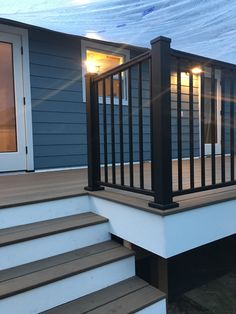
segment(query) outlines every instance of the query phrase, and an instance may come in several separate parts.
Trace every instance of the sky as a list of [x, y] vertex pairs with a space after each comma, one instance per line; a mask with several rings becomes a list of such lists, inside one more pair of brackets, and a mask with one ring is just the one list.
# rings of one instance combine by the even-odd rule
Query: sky
[[0, 0], [0, 17], [11, 19], [43, 27], [62, 32], [110, 41], [126, 43], [145, 47], [149, 47], [152, 39], [161, 35], [166, 36], [171, 38], [173, 48], [233, 63], [236, 63], [236, 0], [160, 0], [158, 1], [146, 0], [52, 0]]

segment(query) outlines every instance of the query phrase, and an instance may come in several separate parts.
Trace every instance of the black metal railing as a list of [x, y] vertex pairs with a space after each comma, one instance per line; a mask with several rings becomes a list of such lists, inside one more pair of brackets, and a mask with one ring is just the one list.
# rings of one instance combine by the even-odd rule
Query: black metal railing
[[[172, 50], [172, 73], [176, 78], [176, 106], [175, 123], [177, 126], [177, 154], [176, 152], [177, 166], [172, 174], [178, 178], [178, 183], [173, 186], [173, 196], [206, 190], [236, 184], [235, 177], [235, 150], [236, 146], [235, 139], [235, 130], [236, 118], [235, 114], [236, 98], [236, 66], [226, 63]], [[183, 122], [187, 128], [187, 133], [183, 139]], [[187, 153], [184, 154], [183, 143], [187, 144]], [[185, 157], [189, 157], [189, 164], [186, 165]], [[187, 166], [188, 176], [184, 175]], [[194, 75], [194, 69], [199, 72]]]
[[[150, 119], [150, 89], [151, 57], [149, 51], [126, 63], [101, 75], [87, 75], [87, 92], [93, 96], [93, 102], [87, 102], [88, 116], [92, 119], [95, 111], [99, 118], [93, 119], [94, 135], [88, 137], [89, 146], [94, 157], [93, 164], [99, 164], [99, 168], [90, 172], [91, 182], [96, 182], [95, 189], [99, 186], [106, 186], [149, 195], [154, 195], [150, 182], [145, 182], [145, 173], [147, 176], [147, 166], [145, 170], [145, 162], [150, 163], [151, 142]], [[92, 152], [94, 145], [96, 141], [96, 152]], [[144, 145], [146, 150], [150, 153], [145, 155]], [[151, 172], [148, 177], [151, 178]]]
[[86, 74], [86, 94], [88, 125], [88, 190], [95, 190], [110, 187], [153, 196], [155, 200], [148, 205], [165, 210], [179, 205], [173, 201], [174, 196], [236, 184], [235, 177], [235, 132], [236, 66], [226, 63], [170, 49], [170, 38], [160, 37], [151, 42], [151, 50], [103, 74]]

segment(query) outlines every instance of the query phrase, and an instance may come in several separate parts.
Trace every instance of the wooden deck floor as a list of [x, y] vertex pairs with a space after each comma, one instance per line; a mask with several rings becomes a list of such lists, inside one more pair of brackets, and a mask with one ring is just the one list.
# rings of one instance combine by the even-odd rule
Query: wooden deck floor
[[[190, 189], [190, 160], [183, 160], [182, 171], [183, 189]], [[195, 187], [201, 187], [201, 163], [200, 159], [194, 159], [194, 183]], [[212, 185], [212, 173], [211, 158], [206, 157], [205, 160], [205, 185]], [[144, 188], [151, 190], [151, 163], [147, 162], [144, 165]], [[174, 191], [178, 190], [178, 163], [175, 159], [172, 163], [173, 181], [173, 189]], [[215, 160], [216, 168], [216, 183], [221, 183], [222, 178], [221, 173], [221, 157], [217, 156]], [[140, 179], [139, 170], [140, 168], [138, 164], [134, 164], [134, 184], [136, 187], [140, 187]], [[225, 157], [225, 180], [230, 182], [230, 157]], [[127, 164], [124, 168], [125, 178], [125, 184], [130, 185], [129, 168]], [[120, 185], [120, 168], [118, 165], [116, 168], [116, 183]], [[108, 167], [108, 174], [109, 180], [111, 183], [112, 173], [112, 167]], [[102, 179], [104, 179], [104, 168], [102, 168]], [[236, 157], [235, 159], [235, 174], [236, 172]]]
[[[79, 169], [77, 170], [67, 170], [44, 172], [29, 173], [21, 174], [0, 175], [0, 208], [8, 206], [13, 206], [17, 204], [22, 204], [71, 196], [87, 194], [84, 188], [87, 184], [87, 169]], [[165, 214], [173, 213], [180, 210], [184, 210], [232, 199], [236, 199], [236, 186], [231, 186], [223, 188], [180, 196], [175, 198], [175, 201], [179, 202], [180, 206], [179, 208], [167, 211]], [[140, 208], [146, 210], [163, 214], [162, 212], [148, 207], [148, 201], [153, 198], [146, 196], [113, 189], [107, 188], [103, 191], [93, 192], [93, 195]], [[189, 187], [189, 160], [183, 161], [183, 180], [185, 189]], [[195, 185], [200, 186], [200, 159], [195, 159]], [[145, 163], [145, 187], [150, 189], [150, 163]], [[211, 162], [210, 158], [206, 160], [206, 173], [207, 183], [211, 183]], [[177, 162], [173, 160], [173, 189], [177, 190]], [[139, 165], [134, 165], [134, 173], [135, 185], [139, 186]], [[216, 180], [219, 181], [221, 177], [220, 157], [216, 159], [217, 171]], [[125, 170], [125, 182], [129, 182], [128, 165]], [[226, 166], [227, 170], [226, 177], [229, 176], [230, 167]], [[119, 167], [117, 167], [117, 179], [119, 182]], [[109, 176], [112, 174], [109, 168]], [[228, 165], [230, 161], [227, 160]]]

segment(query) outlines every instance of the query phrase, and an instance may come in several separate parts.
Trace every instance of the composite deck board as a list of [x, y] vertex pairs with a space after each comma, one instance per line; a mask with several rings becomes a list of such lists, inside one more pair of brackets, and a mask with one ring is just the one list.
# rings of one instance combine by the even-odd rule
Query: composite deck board
[[24, 225], [2, 229], [0, 231], [0, 246], [2, 246], [20, 242], [37, 238], [54, 234], [71, 230], [77, 229], [96, 224], [103, 223], [109, 221], [103, 217], [93, 213], [83, 213], [81, 214], [75, 215], [42, 221]]
[[58, 265], [72, 261], [81, 258], [110, 250], [122, 246], [116, 242], [111, 241], [104, 242], [89, 246], [69, 252], [46, 258], [45, 259], [32, 262], [0, 271], [0, 282], [2, 282], [29, 274], [38, 271]]
[[[139, 290], [149, 286], [149, 284], [141, 279], [137, 277], [133, 277], [128, 279], [108, 287], [75, 300], [49, 310], [42, 313], [47, 314], [81, 314], [88, 313], [110, 303], [118, 300], [135, 292], [139, 291]], [[160, 299], [166, 297], [163, 293], [156, 289], [156, 296]]]
[[[11, 278], [0, 282], [0, 299], [6, 298], [50, 283], [67, 278], [92, 269], [132, 256], [134, 252], [124, 247], [118, 246], [112, 248], [112, 247], [105, 249], [104, 247], [100, 248], [100, 251], [95, 249], [95, 252], [87, 252], [82, 249], [83, 254], [79, 254], [79, 250], [77, 251], [78, 257], [71, 255], [71, 252], [60, 255], [59, 254], [60, 262], [59, 265], [56, 258], [52, 256], [53, 262], [50, 265], [50, 258], [45, 259], [38, 261], [23, 265], [27, 271], [23, 271], [22, 266], [16, 267], [14, 272], [16, 277], [12, 278], [9, 270], [9, 275]], [[2, 271], [4, 272], [6, 279], [6, 271]], [[18, 276], [17, 273], [17, 269], [19, 269]], [[33, 265], [37, 265], [36, 269]], [[1, 271], [0, 273], [0, 279], [1, 277]]]
[[106, 314], [110, 313], [123, 314], [128, 314], [135, 313], [159, 301], [160, 301], [160, 296], [159, 291], [155, 288], [151, 286], [147, 286], [143, 288], [136, 291], [104, 305], [96, 309], [89, 311], [88, 314]]
[[[13, 206], [20, 204], [24, 204], [46, 200], [57, 199], [69, 196], [74, 196], [87, 194], [84, 188], [87, 184], [87, 169], [78, 169], [76, 170], [69, 170], [33, 173], [9, 175], [0, 174], [0, 207]], [[180, 203], [179, 210], [191, 208], [198, 206], [203, 206], [214, 200], [222, 200], [233, 199], [236, 195], [236, 186], [232, 186], [219, 189], [179, 196], [174, 199]], [[133, 194], [123, 191], [114, 190], [106, 188], [106, 191], [97, 192], [93, 195], [107, 196], [111, 199], [118, 200], [122, 199], [127, 200], [128, 204], [136, 206], [148, 209], [147, 205], [150, 198], [139, 194]], [[183, 188], [186, 189], [190, 187], [190, 164], [189, 160], [182, 160], [183, 168], [182, 178], [183, 176]], [[195, 187], [199, 187], [201, 182], [201, 159], [194, 159], [194, 170], [195, 168], [194, 181]], [[151, 185], [151, 170], [150, 163], [144, 162], [144, 182], [145, 188], [149, 189]], [[175, 159], [172, 163], [173, 175], [173, 191], [177, 190], [178, 184], [178, 163]], [[205, 158], [206, 176], [206, 184], [211, 184], [211, 158]], [[216, 156], [216, 183], [221, 181], [221, 157]], [[134, 186], [139, 187], [140, 183], [139, 177], [140, 169], [139, 164], [134, 164]], [[226, 181], [230, 179], [230, 156], [225, 156], [226, 166], [226, 173], [225, 175]], [[129, 185], [129, 168], [126, 164], [124, 167], [124, 182]], [[119, 184], [120, 180], [120, 167], [116, 166], [117, 183]], [[112, 177], [112, 169], [108, 166], [108, 178], [111, 183]], [[167, 210], [164, 214], [176, 212], [174, 210]], [[152, 212], [160, 213], [158, 210]]]

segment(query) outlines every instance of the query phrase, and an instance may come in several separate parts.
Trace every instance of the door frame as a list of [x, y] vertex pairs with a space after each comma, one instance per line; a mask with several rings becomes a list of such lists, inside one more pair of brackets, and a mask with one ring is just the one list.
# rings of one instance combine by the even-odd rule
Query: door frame
[[[216, 155], [217, 155], [221, 153], [221, 72], [219, 69], [215, 69], [215, 78], [217, 82], [216, 86], [217, 90], [217, 101], [216, 105], [217, 111], [216, 109], [217, 119], [217, 142], [215, 145], [215, 150]], [[200, 156], [201, 154], [201, 78], [199, 74], [199, 130]], [[204, 73], [205, 77], [210, 78], [211, 78], [211, 68], [209, 67], [204, 67]], [[205, 156], [211, 155], [211, 144], [205, 144]]]
[[[0, 24], [0, 32], [7, 34], [12, 34], [20, 36], [23, 54], [22, 55], [22, 66], [23, 96], [25, 99], [24, 113], [25, 127], [25, 140], [27, 148], [26, 161], [26, 169], [21, 169], [28, 171], [34, 171], [34, 165], [33, 142], [32, 118], [31, 90], [30, 78], [29, 55], [29, 49], [28, 34], [28, 30], [26, 29], [11, 26], [3, 24]], [[23, 103], [23, 98], [22, 101]]]

